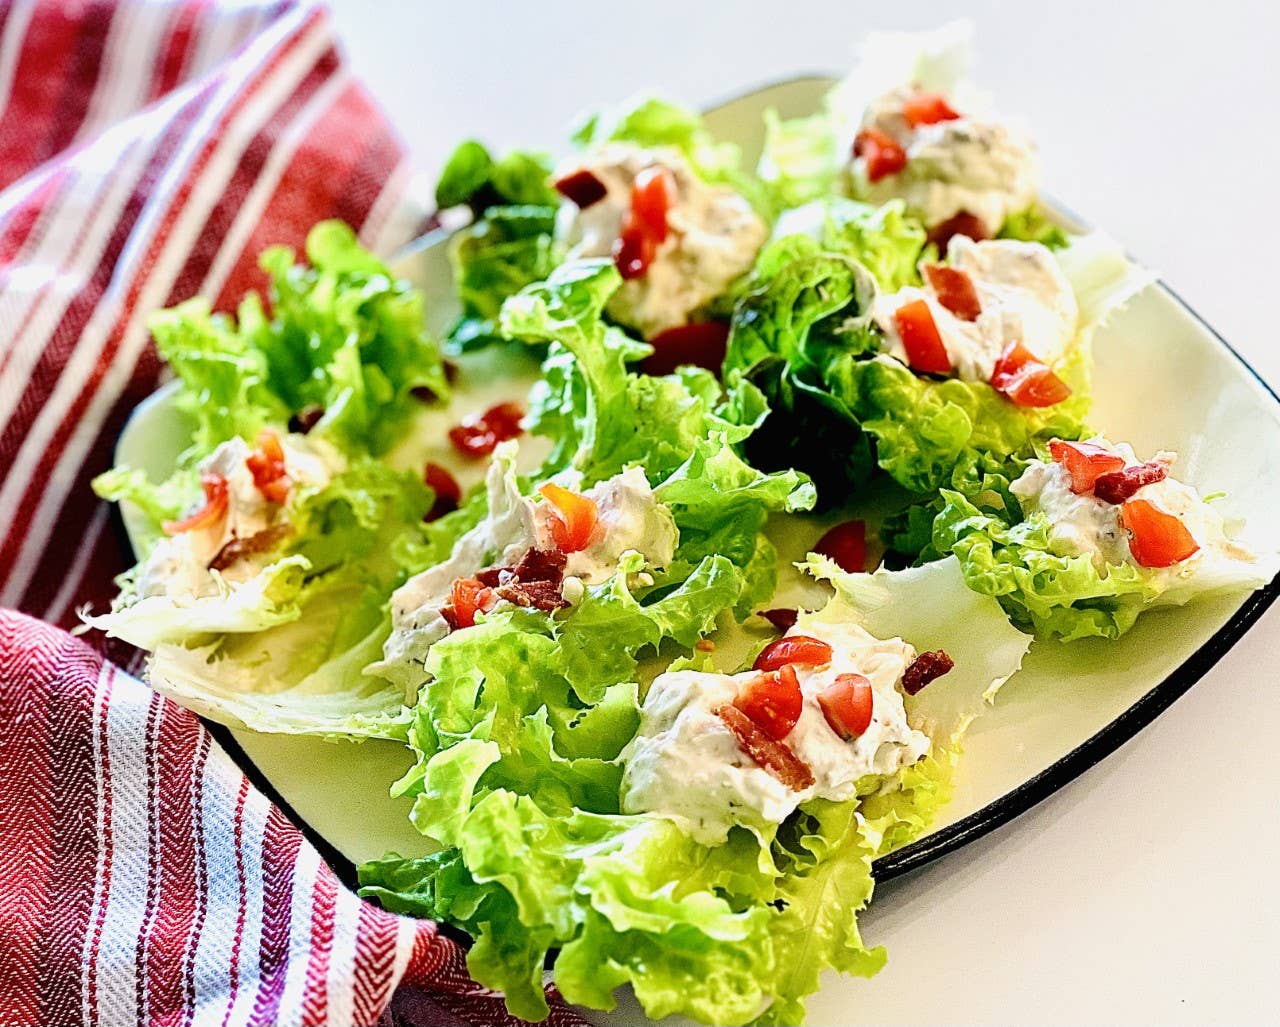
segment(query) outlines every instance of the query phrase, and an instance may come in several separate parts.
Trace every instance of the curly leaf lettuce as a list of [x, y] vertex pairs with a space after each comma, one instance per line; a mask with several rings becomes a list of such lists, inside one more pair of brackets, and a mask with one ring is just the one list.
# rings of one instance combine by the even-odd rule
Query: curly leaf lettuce
[[[872, 894], [871, 860], [921, 833], [948, 795], [953, 754], [964, 725], [1018, 665], [1030, 639], [1009, 625], [996, 601], [966, 589], [954, 560], [903, 574], [847, 575], [817, 557], [810, 569], [836, 585], [837, 596], [813, 618], [856, 619], [878, 633], [901, 632], [919, 647], [942, 646], [957, 657], [957, 668], [945, 691], [938, 680], [913, 700], [912, 718], [936, 732], [934, 754], [895, 776], [859, 781], [859, 798], [845, 803], [809, 802], [775, 830], [734, 827], [722, 845], [700, 845], [662, 816], [619, 812], [620, 755], [638, 728], [640, 688], [625, 678], [602, 688], [589, 661], [565, 658], [567, 638], [579, 616], [594, 624], [614, 620], [613, 647], [632, 654], [654, 637], [633, 626], [672, 597], [636, 604], [621, 589], [624, 576], [593, 590], [562, 628], [526, 611], [498, 611], [475, 628], [448, 636], [428, 656], [433, 682], [423, 693], [409, 737], [420, 759], [397, 789], [415, 797], [413, 823], [447, 848], [420, 860], [391, 855], [360, 867], [362, 891], [394, 911], [445, 918], [476, 937], [467, 965], [479, 981], [504, 991], [511, 1011], [530, 1019], [547, 1015], [541, 973], [550, 953], [555, 982], [567, 1000], [609, 1010], [617, 987], [629, 983], [648, 1016], [684, 1015], [723, 1024], [798, 1022], [823, 969], [870, 976], [884, 964], [884, 951], [865, 945], [856, 918]], [[686, 645], [705, 628], [698, 602], [655, 624], [657, 633]], [[607, 676], [631, 673], [635, 664], [610, 668]]]
[[123, 577], [121, 594], [108, 614], [85, 618], [88, 624], [151, 651], [147, 672], [153, 686], [214, 720], [264, 731], [358, 737], [373, 735], [404, 736], [402, 708], [414, 695], [366, 672], [391, 629], [385, 600], [416, 562], [435, 562], [444, 556], [474, 516], [468, 506], [428, 526], [421, 523], [432, 497], [417, 474], [393, 471], [377, 460], [356, 461], [320, 489], [295, 488], [283, 514], [292, 530], [262, 569], [235, 584], [214, 573], [217, 590], [209, 595], [137, 595], [138, 567]]
[[1160, 605], [1181, 605], [1199, 596], [1249, 591], [1268, 583], [1276, 573], [1280, 560], [1273, 553], [1251, 561], [1205, 552], [1188, 572], [1143, 568], [1131, 563], [1097, 565], [1088, 555], [1071, 556], [1054, 552], [1050, 539], [1051, 523], [1040, 511], [1025, 518], [983, 508], [957, 492], [943, 491], [943, 505], [933, 524], [933, 545], [937, 552], [955, 554], [970, 589], [999, 599], [1015, 624], [1042, 637], [1054, 637], [1067, 641], [1088, 637], [1116, 638], [1129, 629], [1144, 610]]
[[318, 223], [307, 236], [307, 265], [295, 264], [294, 252], [281, 246], [264, 251], [259, 263], [270, 279], [267, 300], [252, 292], [241, 302], [235, 319], [211, 311], [208, 301], [200, 297], [152, 315], [148, 323], [161, 355], [184, 385], [177, 401], [194, 423], [193, 443], [181, 462], [191, 464], [236, 434], [252, 440], [264, 426], [284, 424], [306, 409], [323, 411], [312, 432], [350, 455], [385, 452], [419, 401], [413, 391], [425, 388], [441, 398], [448, 393], [438, 350], [425, 333], [422, 294], [394, 277], [382, 262], [360, 247], [353, 232], [339, 221]]

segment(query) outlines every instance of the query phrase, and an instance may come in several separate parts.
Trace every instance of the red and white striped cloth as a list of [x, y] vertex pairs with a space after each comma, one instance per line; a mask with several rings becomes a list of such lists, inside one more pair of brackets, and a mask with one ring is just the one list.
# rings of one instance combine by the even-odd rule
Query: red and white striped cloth
[[[132, 407], [156, 387], [161, 369], [144, 327], [147, 312], [202, 292], [227, 309], [257, 280], [256, 255], [268, 243], [301, 244], [308, 226], [323, 217], [344, 217], [375, 250], [389, 251], [415, 234], [421, 218], [404, 200], [409, 175], [401, 145], [344, 64], [327, 13], [310, 3], [14, 0], [0, 7], [0, 604], [69, 627], [82, 603], [104, 604], [128, 558], [88, 480], [109, 465], [113, 442]], [[257, 792], [191, 713], [159, 697], [64, 631], [12, 610], [0, 610], [0, 1025], [253, 1024], [510, 1023], [498, 997], [468, 980], [461, 948], [430, 924], [393, 916], [351, 895], [279, 810]], [[553, 1002], [552, 1023], [581, 1023], [562, 1003]]]

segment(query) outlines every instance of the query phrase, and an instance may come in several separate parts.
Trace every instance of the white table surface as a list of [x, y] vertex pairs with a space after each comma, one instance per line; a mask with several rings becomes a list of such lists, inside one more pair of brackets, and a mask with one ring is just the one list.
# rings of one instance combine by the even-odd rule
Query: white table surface
[[[889, 947], [889, 966], [877, 979], [859, 985], [850, 1018], [865, 1022], [1248, 1022], [1280, 1020], [1274, 965], [1280, 952], [1280, 672], [1280, 608], [1273, 608], [1227, 658], [1150, 727], [1099, 766], [1009, 826], [880, 891], [863, 921], [866, 938]], [[1280, 77], [1273, 48], [1280, 35], [1280, 5], [1242, 3], [1077, 3], [970, 3], [963, 9], [978, 26], [978, 78], [1006, 110], [1028, 119], [1039, 139], [1049, 190], [1154, 267], [1272, 383], [1280, 382], [1280, 345], [1277, 341], [1280, 146], [1274, 126], [1280, 106]], [[476, 135], [496, 146], [554, 144], [578, 110], [656, 88], [693, 106], [705, 105], [772, 78], [845, 67], [853, 39], [868, 28], [926, 28], [954, 16], [958, 8], [923, 0], [909, 6], [827, 2], [708, 4], [651, 0], [642, 4], [334, 1], [335, 13], [354, 65], [409, 142], [420, 168], [434, 175], [454, 141]]]

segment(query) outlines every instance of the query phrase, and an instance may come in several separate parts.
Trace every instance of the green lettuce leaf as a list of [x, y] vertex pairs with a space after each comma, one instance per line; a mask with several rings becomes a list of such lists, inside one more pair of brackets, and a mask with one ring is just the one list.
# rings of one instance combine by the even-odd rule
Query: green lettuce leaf
[[438, 208], [445, 209], [466, 204], [479, 216], [491, 207], [509, 205], [530, 205], [553, 206], [558, 202], [558, 196], [550, 184], [551, 169], [550, 160], [545, 154], [514, 150], [496, 161], [485, 146], [475, 140], [467, 140], [457, 146], [446, 162], [434, 192]]
[[200, 297], [152, 315], [148, 322], [160, 353], [184, 385], [177, 402], [195, 423], [192, 445], [181, 462], [191, 464], [225, 440], [237, 435], [252, 440], [263, 426], [280, 425], [309, 407], [324, 410], [312, 432], [349, 454], [382, 453], [395, 441], [406, 417], [419, 405], [413, 390], [427, 389], [440, 398], [448, 394], [438, 351], [424, 331], [422, 294], [395, 278], [378, 259], [360, 247], [351, 229], [337, 221], [317, 224], [307, 236], [307, 265], [295, 264], [293, 251], [280, 247], [266, 250], [259, 261], [271, 280], [267, 300], [252, 292], [241, 302], [236, 320], [210, 311], [208, 302]]
[[495, 206], [489, 208], [483, 217], [456, 233], [449, 242], [449, 255], [462, 313], [444, 342], [453, 351], [468, 351], [501, 339], [496, 322], [502, 303], [527, 285], [545, 278], [560, 261], [562, 255], [554, 239], [555, 208], [551, 206]]
[[1274, 554], [1267, 554], [1252, 562], [1209, 554], [1193, 574], [1175, 575], [1126, 563], [1097, 566], [1088, 555], [1071, 556], [1055, 553], [1050, 542], [1050, 521], [1039, 511], [1025, 518], [1006, 509], [981, 506], [958, 492], [943, 491], [943, 505], [933, 524], [933, 545], [937, 552], [955, 554], [970, 589], [998, 598], [1015, 624], [1042, 637], [1055, 637], [1066, 641], [1089, 637], [1117, 638], [1130, 628], [1144, 610], [1160, 605], [1180, 605], [1200, 596], [1251, 591], [1271, 580], [1280, 563]]
[[367, 673], [391, 628], [386, 599], [416, 564], [439, 561], [474, 518], [474, 502], [428, 526], [421, 521], [433, 498], [416, 473], [395, 471], [367, 457], [335, 475], [323, 489], [294, 489], [283, 514], [293, 530], [266, 567], [245, 581], [232, 584], [218, 577], [218, 593], [202, 597], [138, 596], [135, 586], [138, 567], [122, 578], [122, 591], [109, 614], [86, 618], [86, 623], [151, 651], [147, 674], [153, 686], [212, 719], [257, 730], [339, 737], [403, 736], [406, 722], [401, 708], [415, 698], [404, 689]]

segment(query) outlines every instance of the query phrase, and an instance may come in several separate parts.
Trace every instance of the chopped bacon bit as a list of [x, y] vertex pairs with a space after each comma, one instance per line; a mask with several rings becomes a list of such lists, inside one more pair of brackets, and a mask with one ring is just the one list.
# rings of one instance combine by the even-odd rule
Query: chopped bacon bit
[[449, 602], [439, 611], [452, 630], [474, 626], [476, 613], [490, 610], [496, 601], [493, 590], [485, 586], [475, 578], [458, 578], [453, 583]]
[[637, 175], [632, 185], [630, 210], [624, 220], [613, 253], [616, 267], [625, 281], [644, 275], [656, 255], [657, 248], [666, 240], [668, 232], [667, 215], [676, 198], [676, 186], [673, 176], [664, 168], [654, 166], [643, 170]]
[[555, 508], [549, 524], [553, 540], [561, 552], [568, 554], [582, 551], [590, 544], [598, 523], [599, 513], [597, 505], [590, 497], [578, 494], [548, 481], [539, 488], [539, 492]]
[[1035, 408], [1048, 407], [1062, 402], [1071, 396], [1071, 389], [1051, 369], [1020, 342], [1013, 342], [1007, 347], [995, 364], [990, 382], [993, 387], [1016, 405]]
[[959, 319], [972, 322], [981, 314], [981, 303], [971, 278], [965, 271], [940, 264], [926, 264], [923, 269], [926, 279], [938, 298], [939, 303]]
[[590, 169], [579, 169], [555, 181], [552, 186], [562, 195], [580, 209], [586, 209], [605, 197], [608, 189]]
[[678, 366], [691, 365], [719, 372], [724, 361], [730, 330], [729, 322], [712, 320], [679, 326], [664, 331], [649, 341], [655, 351], [641, 361], [640, 368], [646, 374], [656, 376], [672, 373]]
[[515, 582], [531, 583], [536, 582], [549, 582], [558, 586], [562, 582], [566, 558], [565, 554], [557, 550], [530, 549], [516, 565], [482, 570], [476, 576], [481, 583], [488, 587], [494, 588], [511, 584]]
[[[409, 391], [413, 397], [424, 403], [433, 403], [439, 401], [442, 397], [434, 390], [426, 386], [420, 385], [412, 387]], [[451, 386], [455, 384], [460, 374], [460, 369], [456, 363], [444, 359], [441, 363], [447, 384]]]
[[821, 640], [807, 635], [793, 635], [779, 639], [766, 646], [757, 657], [753, 665], [753, 669], [766, 672], [779, 670], [788, 665], [795, 664], [803, 666], [818, 667], [830, 663], [832, 656], [832, 646]]
[[952, 107], [941, 93], [921, 91], [908, 96], [903, 104], [903, 114], [908, 123], [914, 128], [921, 126], [959, 119], [961, 115]]
[[864, 158], [868, 182], [874, 183], [885, 177], [902, 171], [907, 165], [907, 155], [904, 149], [889, 135], [875, 128], [865, 128], [858, 133], [853, 144], [853, 156]]
[[291, 416], [288, 427], [290, 431], [305, 435], [310, 433], [323, 417], [325, 413], [324, 408], [317, 404], [309, 404]]
[[713, 652], [716, 650], [716, 646], [715, 642], [709, 639], [701, 639], [695, 643], [694, 648], [699, 651], [704, 652]]
[[859, 736], [866, 731], [872, 720], [874, 697], [870, 680], [863, 675], [855, 673], [845, 673], [837, 676], [833, 682], [819, 693], [816, 698], [827, 722], [834, 732], [845, 741]]
[[928, 233], [927, 241], [934, 244], [940, 253], [945, 253], [950, 239], [955, 236], [965, 236], [975, 241], [982, 241], [991, 237], [981, 219], [966, 211], [961, 211], [931, 228]]
[[824, 534], [815, 545], [813, 551], [830, 558], [845, 572], [856, 573], [864, 570], [866, 562], [866, 523], [860, 520], [850, 520], [837, 525]]
[[928, 304], [924, 299], [917, 299], [902, 305], [894, 311], [894, 321], [906, 352], [908, 364], [913, 370], [926, 373], [948, 374], [954, 368]]
[[784, 632], [788, 631], [796, 625], [799, 613], [797, 609], [776, 608], [762, 611], [758, 614], [765, 619], [777, 629]]
[[742, 686], [733, 705], [747, 715], [755, 725], [773, 740], [780, 741], [795, 727], [803, 708], [803, 698], [795, 668], [787, 664], [775, 672], [762, 673]]
[[223, 571], [242, 558], [258, 553], [270, 551], [293, 533], [292, 527], [286, 523], [269, 527], [252, 535], [242, 538], [233, 538], [222, 547], [209, 563], [210, 570]]
[[559, 584], [549, 581], [522, 581], [517, 579], [494, 588], [494, 595], [515, 605], [550, 612], [570, 605], [564, 598]]
[[1196, 553], [1200, 548], [1194, 537], [1179, 517], [1161, 510], [1147, 500], [1132, 499], [1125, 502], [1121, 508], [1121, 521], [1129, 536], [1130, 551], [1140, 566], [1154, 568], [1167, 567], [1187, 559]]
[[205, 499], [204, 505], [199, 509], [184, 519], [176, 521], [166, 521], [161, 525], [165, 533], [172, 536], [183, 532], [211, 527], [219, 523], [226, 514], [229, 503], [229, 491], [227, 479], [220, 474], [206, 473], [201, 476], [201, 484]]
[[461, 499], [461, 488], [452, 474], [444, 467], [434, 462], [427, 462], [424, 471], [424, 481], [434, 492], [433, 505], [424, 518], [425, 522], [432, 522], [457, 509]]
[[548, 581], [559, 583], [562, 579], [567, 560], [565, 552], [557, 550], [543, 550], [534, 548], [528, 551], [513, 569], [514, 574], [520, 581]]
[[1167, 476], [1167, 466], [1158, 460], [1146, 463], [1125, 467], [1100, 475], [1094, 484], [1094, 495], [1101, 500], [1114, 504], [1120, 504], [1131, 498], [1143, 487], [1164, 480]]
[[904, 672], [902, 680], [903, 692], [913, 697], [932, 681], [946, 674], [955, 666], [950, 656], [943, 650], [921, 652]]
[[516, 403], [502, 403], [490, 408], [482, 413], [469, 415], [458, 425], [449, 430], [448, 435], [451, 442], [460, 453], [473, 457], [478, 457], [490, 455], [499, 443], [519, 436], [522, 432], [520, 421], [524, 415], [523, 409]]
[[276, 432], [270, 429], [262, 429], [257, 440], [257, 449], [246, 458], [245, 463], [253, 478], [255, 485], [266, 500], [282, 506], [287, 500], [292, 483], [287, 473], [283, 448]]
[[1070, 479], [1072, 492], [1076, 494], [1086, 494], [1092, 491], [1099, 477], [1124, 468], [1124, 458], [1094, 443], [1068, 441], [1054, 439], [1049, 442], [1049, 450], [1054, 461], [1065, 468]]
[[772, 739], [744, 713], [734, 705], [726, 705], [715, 711], [735, 737], [741, 749], [765, 770], [790, 789], [800, 791], [812, 787], [815, 781], [811, 768], [797, 756], [784, 742]]

